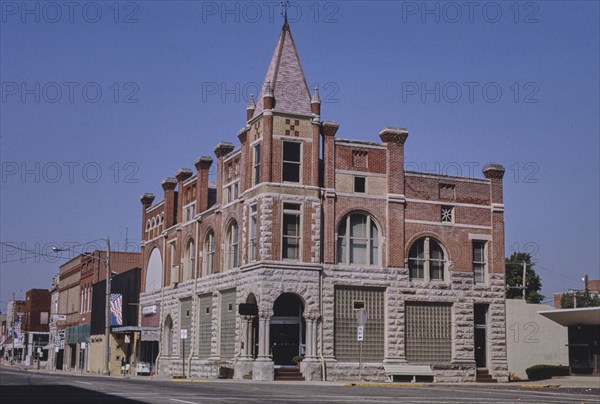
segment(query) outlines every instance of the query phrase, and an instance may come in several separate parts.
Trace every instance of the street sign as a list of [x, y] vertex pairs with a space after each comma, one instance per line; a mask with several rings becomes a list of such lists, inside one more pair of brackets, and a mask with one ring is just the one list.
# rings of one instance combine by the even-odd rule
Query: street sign
[[187, 339], [187, 329], [181, 329], [181, 339]]
[[356, 315], [357, 321], [359, 326], [364, 327], [368, 319], [368, 315], [366, 310], [363, 308], [361, 308], [356, 311]]
[[124, 338], [124, 342], [127, 344], [131, 343], [130, 342], [130, 337], [129, 335], [125, 335]]
[[364, 339], [364, 326], [358, 326], [357, 329], [357, 341], [358, 341], [362, 342]]

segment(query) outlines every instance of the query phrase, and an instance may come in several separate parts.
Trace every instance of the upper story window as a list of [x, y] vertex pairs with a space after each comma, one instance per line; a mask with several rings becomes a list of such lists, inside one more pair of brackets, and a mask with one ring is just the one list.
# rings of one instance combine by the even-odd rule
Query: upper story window
[[473, 256], [473, 274], [475, 283], [485, 283], [485, 277], [487, 262], [486, 242], [482, 241], [474, 240], [472, 244]]
[[259, 184], [261, 181], [261, 172], [260, 168], [261, 152], [261, 147], [260, 142], [253, 147], [252, 166], [252, 184], [255, 185]]
[[192, 220], [194, 218], [195, 214], [195, 204], [194, 204], [185, 208], [185, 221], [188, 222]]
[[355, 176], [354, 179], [354, 192], [357, 193], [365, 193], [366, 191], [366, 178], [362, 176]]
[[236, 221], [232, 220], [227, 228], [226, 235], [226, 248], [225, 265], [226, 269], [230, 269], [234, 268], [238, 266], [238, 225]]
[[194, 239], [190, 238], [186, 244], [184, 256], [183, 267], [182, 281], [184, 282], [193, 278], [194, 271], [195, 265], [195, 258], [196, 252]]
[[283, 156], [282, 179], [285, 182], [300, 182], [301, 164], [301, 143], [288, 141], [283, 141]]
[[211, 230], [207, 234], [204, 242], [203, 261], [203, 274], [206, 275], [212, 274], [214, 271], [215, 242], [215, 233]]
[[423, 237], [414, 242], [409, 251], [409, 274], [411, 280], [423, 280], [427, 281], [434, 280], [444, 280], [444, 273], [446, 260], [444, 252], [440, 244], [430, 237]]
[[249, 235], [248, 258], [251, 262], [252, 261], [256, 260], [257, 256], [257, 205], [255, 204], [250, 206]]
[[371, 216], [361, 213], [353, 213], [346, 216], [340, 223], [338, 230], [338, 263], [371, 265], [379, 265], [379, 231], [377, 225]]
[[301, 205], [294, 203], [284, 203], [283, 206], [282, 241], [282, 258], [287, 259], [296, 260], [300, 258], [301, 236]]

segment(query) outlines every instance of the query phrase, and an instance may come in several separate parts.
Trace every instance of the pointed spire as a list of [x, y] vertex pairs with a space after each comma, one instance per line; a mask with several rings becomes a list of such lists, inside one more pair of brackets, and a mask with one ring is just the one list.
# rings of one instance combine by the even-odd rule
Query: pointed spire
[[265, 96], [274, 97], [275, 110], [278, 111], [298, 114], [303, 115], [311, 115], [311, 97], [297, 51], [286, 16], [287, 10], [284, 13], [284, 24], [273, 54], [263, 83], [262, 92], [258, 98], [256, 108], [253, 116], [259, 115], [266, 107], [264, 103]]
[[284, 15], [284, 19], [283, 30], [289, 30], [288, 18], [288, 14], [287, 11], [290, 3], [288, 2], [290, 1], [284, 1], [286, 2], [281, 2], [281, 5], [283, 9], [282, 12], [283, 17]]
[[315, 87], [314, 90], [311, 100], [311, 104], [316, 104], [316, 103], [320, 104], [321, 103], [319, 95], [318, 87]]

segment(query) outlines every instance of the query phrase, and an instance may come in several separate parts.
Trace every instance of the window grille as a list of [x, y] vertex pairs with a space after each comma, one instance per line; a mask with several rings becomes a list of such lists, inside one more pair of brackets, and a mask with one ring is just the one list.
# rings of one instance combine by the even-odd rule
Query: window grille
[[356, 310], [362, 306], [368, 313], [368, 319], [364, 331], [364, 337], [362, 349], [362, 361], [367, 362], [380, 362], [384, 359], [385, 322], [384, 289], [365, 288], [335, 287], [335, 359], [342, 362], [358, 362], [360, 345], [357, 339], [357, 329]]
[[409, 363], [446, 363], [451, 361], [452, 357], [451, 320], [451, 314], [452, 306], [448, 304], [407, 302], [405, 306], [405, 314], [406, 324], [405, 329], [406, 353], [406, 357]]
[[212, 306], [212, 295], [209, 294], [199, 297], [199, 327], [198, 350], [198, 355], [200, 359], [206, 359], [210, 356], [211, 350], [212, 324], [212, 316], [211, 312]]
[[235, 344], [235, 331], [236, 321], [235, 310], [229, 310], [229, 305], [235, 305], [236, 295], [236, 290], [221, 292], [221, 316], [220, 339], [220, 356], [221, 360], [228, 360], [232, 358], [234, 354]]

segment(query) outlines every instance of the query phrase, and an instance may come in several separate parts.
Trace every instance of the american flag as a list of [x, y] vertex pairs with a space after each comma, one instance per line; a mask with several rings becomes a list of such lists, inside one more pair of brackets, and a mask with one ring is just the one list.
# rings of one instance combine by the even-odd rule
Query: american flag
[[111, 320], [111, 325], [114, 326], [123, 325], [122, 316], [122, 294], [111, 294], [110, 302]]

